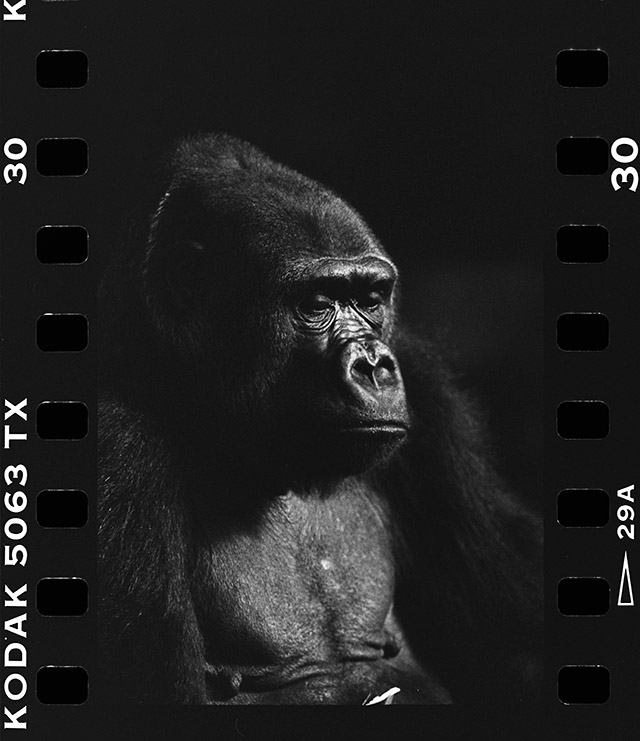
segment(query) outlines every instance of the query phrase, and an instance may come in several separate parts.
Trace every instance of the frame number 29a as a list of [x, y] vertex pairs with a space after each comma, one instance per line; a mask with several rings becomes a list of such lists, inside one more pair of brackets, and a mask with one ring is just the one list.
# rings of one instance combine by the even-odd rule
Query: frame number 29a
[[[620, 523], [617, 528], [617, 535], [620, 540], [627, 539], [631, 541], [635, 541], [635, 525], [633, 522], [635, 515], [634, 505], [635, 503], [633, 494], [635, 487], [633, 484], [617, 490], [617, 496], [619, 499], [626, 500], [627, 503], [619, 503], [617, 510], [617, 518]], [[623, 560], [622, 570], [620, 580], [617, 606], [634, 606], [634, 601], [632, 584], [627, 551], [625, 549]]]
[[[622, 164], [627, 164], [632, 162], [636, 159], [639, 150], [638, 145], [633, 139], [626, 137], [622, 137], [615, 140], [611, 147], [611, 155], [614, 160]], [[633, 165], [625, 168], [621, 167], [616, 167], [611, 174], [611, 184], [617, 192], [624, 185], [627, 189], [636, 192], [639, 182], [639, 177], [637, 169]], [[631, 147], [631, 151], [627, 154], [620, 154], [620, 147]]]

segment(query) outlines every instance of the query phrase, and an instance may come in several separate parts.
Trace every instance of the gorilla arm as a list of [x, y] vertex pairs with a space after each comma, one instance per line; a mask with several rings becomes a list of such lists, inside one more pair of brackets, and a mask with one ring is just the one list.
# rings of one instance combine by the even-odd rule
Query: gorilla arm
[[98, 676], [99, 693], [111, 702], [149, 702], [206, 703], [203, 642], [197, 623], [187, 577], [189, 566], [189, 539], [183, 485], [176, 473], [168, 444], [151, 422], [151, 416], [137, 412], [134, 406], [108, 398], [100, 403], [100, 456], [98, 514], [98, 564], [100, 645], [104, 656]]

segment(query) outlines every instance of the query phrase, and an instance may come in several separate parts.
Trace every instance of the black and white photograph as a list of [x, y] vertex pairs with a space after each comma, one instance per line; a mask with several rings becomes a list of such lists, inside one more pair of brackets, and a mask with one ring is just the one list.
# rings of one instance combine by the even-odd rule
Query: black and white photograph
[[[531, 141], [537, 117], [498, 57], [471, 71], [458, 68], [482, 56], [483, 40], [455, 32], [455, 9], [435, 14], [439, 34], [402, 9], [303, 6], [280, 9], [241, 4], [210, 12], [202, 25], [186, 12], [176, 28], [163, 27], [164, 60], [128, 91], [138, 127], [162, 128], [151, 135], [158, 161], [143, 166], [144, 184], [126, 187], [132, 222], [107, 249], [98, 298], [98, 622], [106, 698], [118, 702], [269, 704], [441, 704], [488, 701], [521, 703], [539, 700], [542, 680], [541, 373], [542, 256], [533, 219], [519, 212], [525, 194], [504, 185], [515, 181], [536, 200], [536, 149], [509, 156], [523, 140]], [[151, 61], [133, 34], [129, 71]], [[493, 85], [500, 91], [493, 106], [483, 105]]]
[[101, 634], [110, 698], [191, 703], [293, 704], [390, 702], [436, 704], [476, 699], [529, 700], [539, 696], [541, 675], [541, 525], [494, 470], [487, 433], [473, 401], [460, 389], [438, 343], [412, 333], [401, 316], [401, 271], [360, 214], [326, 187], [274, 161], [252, 145], [226, 135], [204, 135], [182, 141], [168, 160], [166, 189], [142, 236], [106, 274], [99, 305], [104, 353], [100, 361], [98, 536]]
[[594, 738], [616, 738], [634, 694], [635, 463], [631, 454], [637, 397], [631, 364], [637, 211], [637, 64], [631, 3], [561, 1], [557, 6], [506, 3], [430, 5], [348, 2], [92, 3], [82, 0], [7, 1], [4, 9], [2, 284], [2, 395], [5, 412], [3, 543], [5, 729], [100, 738], [298, 738], [306, 734], [451, 738], [559, 738], [566, 721]]

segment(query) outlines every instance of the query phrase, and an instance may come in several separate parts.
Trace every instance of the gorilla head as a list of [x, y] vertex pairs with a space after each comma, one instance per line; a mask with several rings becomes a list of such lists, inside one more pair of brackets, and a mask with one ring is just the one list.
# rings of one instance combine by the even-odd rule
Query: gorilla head
[[144, 266], [145, 293], [160, 352], [173, 357], [172, 365], [188, 389], [198, 389], [200, 410], [214, 416], [232, 450], [243, 449], [243, 459], [260, 454], [261, 466], [271, 460], [273, 470], [310, 478], [358, 473], [387, 457], [405, 438], [409, 422], [401, 371], [393, 351], [397, 271], [392, 261], [356, 212], [329, 190], [268, 158], [252, 146], [220, 135], [183, 143], [174, 156], [172, 181], [153, 220]]

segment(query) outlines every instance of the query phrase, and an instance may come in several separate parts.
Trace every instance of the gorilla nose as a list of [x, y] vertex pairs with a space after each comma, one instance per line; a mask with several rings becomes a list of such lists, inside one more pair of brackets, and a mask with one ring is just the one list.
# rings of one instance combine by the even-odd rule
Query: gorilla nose
[[341, 359], [342, 382], [346, 385], [351, 400], [350, 407], [355, 420], [361, 425], [404, 427], [408, 426], [408, 413], [403, 382], [398, 362], [389, 348], [379, 340], [353, 340], [343, 348]]
[[377, 389], [395, 384], [397, 380], [396, 375], [395, 364], [393, 360], [389, 355], [375, 360], [371, 360], [367, 357], [357, 358], [350, 368], [350, 374], [355, 381], [360, 384], [368, 383]]
[[354, 383], [359, 387], [369, 387], [372, 392], [381, 391], [386, 388], [395, 387], [400, 383], [400, 376], [395, 358], [389, 349], [380, 341], [363, 343], [353, 342], [345, 349], [344, 366], [347, 382]]

